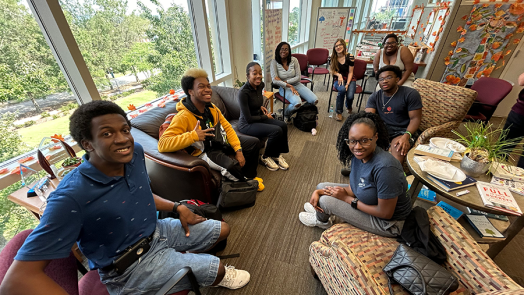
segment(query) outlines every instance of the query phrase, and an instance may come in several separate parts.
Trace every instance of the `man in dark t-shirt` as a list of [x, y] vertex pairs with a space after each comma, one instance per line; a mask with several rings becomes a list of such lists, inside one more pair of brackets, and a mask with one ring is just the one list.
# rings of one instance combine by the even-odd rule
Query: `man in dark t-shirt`
[[375, 92], [369, 97], [365, 111], [370, 112], [377, 113], [385, 123], [389, 133], [390, 147], [391, 154], [402, 163], [413, 143], [413, 136], [418, 129], [422, 118], [422, 103], [420, 95], [416, 89], [397, 85], [402, 75], [402, 71], [396, 66], [388, 65], [379, 69], [376, 74], [381, 90]]

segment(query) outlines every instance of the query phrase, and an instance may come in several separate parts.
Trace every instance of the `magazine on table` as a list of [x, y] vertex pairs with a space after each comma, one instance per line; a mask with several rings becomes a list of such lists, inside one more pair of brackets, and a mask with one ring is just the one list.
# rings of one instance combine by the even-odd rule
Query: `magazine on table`
[[485, 182], [477, 181], [476, 185], [479, 193], [485, 206], [497, 210], [505, 212], [510, 214], [519, 216], [523, 214], [517, 203], [510, 190], [502, 186], [495, 184]]
[[460, 182], [452, 182], [440, 179], [432, 176], [433, 175], [427, 175], [429, 176], [427, 177], [444, 190], [448, 192], [451, 191], [466, 187], [475, 185], [477, 181], [473, 178], [467, 175], [465, 180]]
[[511, 191], [520, 195], [524, 195], [524, 183], [502, 178], [495, 176], [493, 176], [491, 182], [493, 184], [495, 184], [503, 186], [507, 188]]

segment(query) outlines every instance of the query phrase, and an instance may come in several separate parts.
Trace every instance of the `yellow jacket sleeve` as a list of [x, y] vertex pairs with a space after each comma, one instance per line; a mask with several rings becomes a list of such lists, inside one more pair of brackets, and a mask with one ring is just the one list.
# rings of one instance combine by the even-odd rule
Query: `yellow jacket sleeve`
[[189, 118], [182, 113], [186, 111], [181, 111], [175, 116], [173, 118], [171, 123], [160, 138], [158, 144], [158, 148], [159, 152], [172, 152], [180, 150], [188, 147], [192, 144], [198, 141], [198, 135], [194, 130], [194, 126], [196, 126], [196, 118], [194, 119], [194, 123], [192, 127]]
[[225, 118], [217, 107], [215, 107], [217, 111], [219, 118], [220, 123], [223, 127], [226, 133], [228, 142], [234, 150], [235, 151], [239, 150], [241, 148], [240, 141], [236, 133], [230, 123]]

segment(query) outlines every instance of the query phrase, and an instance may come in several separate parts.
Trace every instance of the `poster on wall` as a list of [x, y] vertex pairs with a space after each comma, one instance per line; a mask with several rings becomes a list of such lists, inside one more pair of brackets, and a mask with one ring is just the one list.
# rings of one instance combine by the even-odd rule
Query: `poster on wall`
[[264, 29], [264, 36], [265, 40], [264, 44], [264, 70], [265, 68], [264, 81], [266, 86], [266, 90], [270, 90], [271, 86], [271, 79], [270, 68], [271, 62], [274, 58], [275, 50], [277, 46], [282, 40], [282, 9], [269, 9], [265, 10]]
[[[328, 7], [330, 8], [320, 7], [318, 10], [318, 17], [316, 25], [315, 48], [325, 48], [329, 50], [330, 55], [335, 42], [338, 38], [346, 39], [347, 35], [347, 31], [351, 8]], [[352, 18], [351, 27], [353, 26], [353, 20]], [[353, 16], [354, 18], [354, 11]]]
[[351, 39], [351, 35], [353, 30], [355, 14], [356, 12], [356, 8], [352, 7], [350, 9], [349, 16], [346, 29], [346, 33], [345, 38], [346, 44], [348, 47], [349, 49], [349, 43]]
[[466, 24], [463, 29], [460, 25], [456, 31], [461, 33], [461, 38], [451, 44], [455, 47], [445, 59], [446, 69], [441, 79], [443, 83], [462, 86], [471, 85], [479, 78], [483, 76], [489, 77], [499, 61], [505, 53], [507, 47], [510, 42], [520, 42], [519, 38], [511, 40], [514, 34], [524, 32], [524, 23], [521, 22], [524, 15], [524, 4], [516, 4], [496, 4], [492, 5], [484, 4], [480, 4], [474, 5], [470, 14], [466, 19]]

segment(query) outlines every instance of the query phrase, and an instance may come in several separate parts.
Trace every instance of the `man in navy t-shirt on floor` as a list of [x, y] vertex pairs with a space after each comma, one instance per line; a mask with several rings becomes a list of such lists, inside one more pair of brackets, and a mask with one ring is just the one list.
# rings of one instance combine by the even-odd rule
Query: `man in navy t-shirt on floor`
[[[249, 282], [250, 276], [248, 272], [223, 265], [217, 257], [206, 254], [196, 254], [210, 249], [229, 235], [229, 226], [224, 222], [206, 219], [193, 213], [184, 205], [166, 200], [151, 192], [142, 146], [135, 142], [130, 132], [131, 126], [125, 112], [117, 105], [108, 101], [93, 101], [79, 107], [70, 118], [70, 133], [86, 152], [84, 163], [64, 177], [55, 191], [51, 194], [39, 225], [28, 237], [16, 256], [0, 288], [0, 294], [66, 294], [64, 290], [43, 272], [50, 260], [68, 257], [75, 242], [89, 261], [90, 269], [98, 269], [102, 281], [106, 286], [110, 294], [154, 294], [178, 271], [187, 265], [191, 268], [201, 286], [221, 286], [232, 289], [241, 288]], [[176, 211], [180, 217], [157, 220], [156, 210], [165, 211]], [[169, 294], [190, 288], [189, 280], [185, 278], [171, 290]]]
[[391, 154], [402, 163], [409, 150], [414, 143], [413, 138], [419, 127], [422, 116], [422, 104], [421, 97], [417, 90], [412, 88], [398, 85], [399, 80], [402, 76], [402, 71], [397, 66], [389, 65], [379, 69], [376, 74], [381, 90], [374, 92], [368, 99], [365, 111], [367, 112], [378, 113], [381, 118], [385, 123], [389, 133], [390, 147]]

